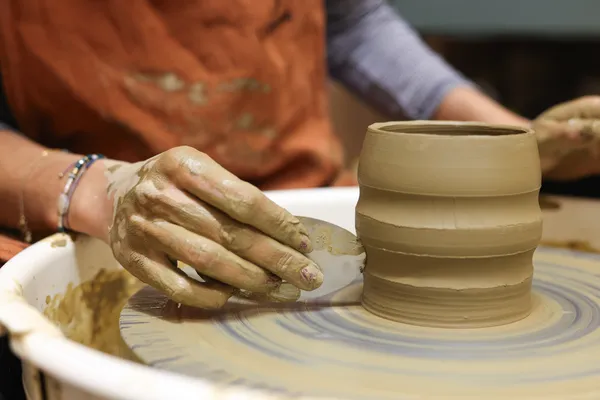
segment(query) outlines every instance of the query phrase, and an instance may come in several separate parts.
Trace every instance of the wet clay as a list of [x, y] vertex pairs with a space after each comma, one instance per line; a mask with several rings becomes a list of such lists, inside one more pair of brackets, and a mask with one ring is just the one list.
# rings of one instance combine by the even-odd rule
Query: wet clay
[[[177, 147], [137, 164], [102, 161], [107, 182], [107, 195], [110, 200], [112, 211], [106, 240], [109, 244], [117, 261], [138, 279], [169, 294], [174, 301], [202, 308], [220, 308], [239, 289], [278, 298], [296, 300], [301, 290], [314, 290], [322, 284], [323, 276], [318, 266], [303, 255], [312, 249], [304, 228], [297, 218], [271, 201], [257, 188], [237, 178], [206, 155], [190, 147]], [[191, 266], [203, 277], [208, 277], [202, 282], [192, 279], [174, 266], [173, 259]]]
[[539, 198], [539, 204], [541, 209], [544, 210], [560, 210], [561, 206], [560, 202], [557, 201], [547, 196], [540, 195]]
[[208, 380], [217, 385], [239, 385], [270, 391], [278, 400], [305, 396], [316, 398], [397, 400], [402, 399], [438, 400], [478, 399], [563, 400], [600, 399], [600, 372], [597, 367], [600, 354], [600, 256], [589, 253], [540, 247], [534, 257], [536, 269], [529, 314], [518, 321], [500, 326], [458, 330], [406, 324], [379, 317], [364, 309], [360, 302], [363, 287], [361, 275], [349, 285], [340, 275], [335, 282], [330, 282], [332, 275], [325, 269], [326, 282], [332, 285], [330, 290], [318, 297], [294, 304], [251, 304], [233, 299], [223, 310], [202, 310], [176, 305], [153, 288], [145, 288], [133, 296], [120, 315], [123, 340], [142, 361], [156, 368]]
[[427, 122], [375, 123], [368, 128], [360, 159], [359, 174], [360, 197], [356, 209], [356, 231], [367, 253], [362, 304], [369, 311], [384, 318], [416, 325], [459, 328], [501, 325], [522, 319], [531, 312], [532, 257], [542, 234], [542, 218], [538, 197], [541, 181], [540, 165], [536, 139], [533, 132], [516, 128], [473, 123]]
[[122, 342], [118, 327], [118, 320], [120, 311], [132, 295], [144, 286], [125, 270], [100, 270], [92, 280], [76, 285], [69, 284], [64, 292], [55, 296], [46, 298], [46, 306], [43, 313], [48, 319], [60, 328], [66, 337], [81, 344], [108, 354], [128, 359], [135, 360], [134, 356]]
[[600, 249], [594, 246], [587, 241], [577, 240], [566, 241], [546, 240], [542, 240], [539, 244], [549, 247], [561, 248], [586, 252], [600, 254]]

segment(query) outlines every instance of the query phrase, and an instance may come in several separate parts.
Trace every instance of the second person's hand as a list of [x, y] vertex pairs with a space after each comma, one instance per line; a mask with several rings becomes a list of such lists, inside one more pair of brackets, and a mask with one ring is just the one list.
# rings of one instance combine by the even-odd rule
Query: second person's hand
[[543, 173], [546, 177], [560, 180], [576, 179], [600, 173], [600, 96], [588, 96], [554, 106], [535, 119], [532, 124], [537, 136]]

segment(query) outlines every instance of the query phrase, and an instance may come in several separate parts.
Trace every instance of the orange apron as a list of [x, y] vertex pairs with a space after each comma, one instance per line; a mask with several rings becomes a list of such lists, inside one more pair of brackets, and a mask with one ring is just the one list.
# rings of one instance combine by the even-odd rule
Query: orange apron
[[24, 134], [47, 146], [64, 148], [81, 153], [102, 153], [109, 157], [133, 162], [145, 159], [175, 146], [188, 145], [206, 153], [236, 175], [265, 189], [326, 186], [339, 181], [344, 156], [339, 141], [333, 134], [329, 121], [325, 45], [325, 16], [323, 0], [114, 0], [92, 1], [70, 0], [3, 0], [0, 5], [0, 63], [8, 101]]

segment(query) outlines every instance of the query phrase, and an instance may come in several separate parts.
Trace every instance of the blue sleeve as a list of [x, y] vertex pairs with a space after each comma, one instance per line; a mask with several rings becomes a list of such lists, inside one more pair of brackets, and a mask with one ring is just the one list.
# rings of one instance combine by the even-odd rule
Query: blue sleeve
[[401, 116], [412, 119], [429, 119], [436, 110], [448, 92], [458, 86], [472, 85], [423, 42], [417, 34], [395, 11], [385, 0], [326, 0], [327, 14], [327, 35], [329, 71], [331, 76], [343, 84], [379, 110], [391, 116]]

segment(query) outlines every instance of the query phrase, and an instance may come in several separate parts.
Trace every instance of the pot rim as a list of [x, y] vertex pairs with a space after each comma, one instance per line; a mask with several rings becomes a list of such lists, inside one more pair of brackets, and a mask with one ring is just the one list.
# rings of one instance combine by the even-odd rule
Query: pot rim
[[[388, 134], [398, 136], [444, 137], [471, 138], [485, 138], [495, 139], [528, 135], [534, 135], [533, 129], [521, 126], [500, 124], [490, 124], [482, 122], [468, 121], [441, 121], [415, 120], [413, 121], [393, 121], [373, 123], [368, 128], [368, 132], [379, 134]], [[455, 133], [457, 128], [471, 128], [469, 132], [464, 132]], [[432, 128], [429, 133], [428, 128]]]

